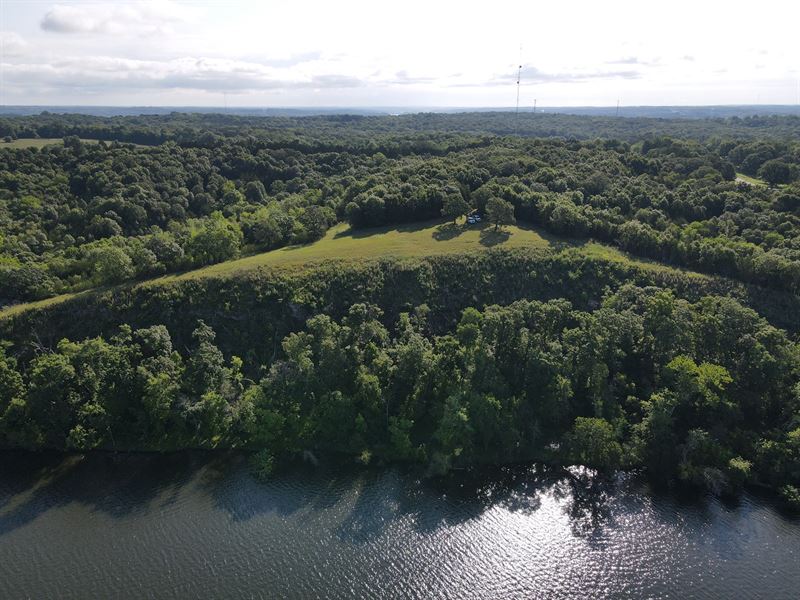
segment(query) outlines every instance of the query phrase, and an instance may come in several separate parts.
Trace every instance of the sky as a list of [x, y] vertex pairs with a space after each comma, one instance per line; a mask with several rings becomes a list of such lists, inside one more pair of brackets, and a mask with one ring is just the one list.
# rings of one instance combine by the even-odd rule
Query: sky
[[404, 0], [397, 2], [331, 0], [251, 1], [80, 1], [0, 0], [0, 103], [10, 105], [233, 106], [253, 107], [513, 107], [517, 96], [517, 70], [522, 65], [519, 93], [521, 107], [542, 106], [688, 105], [800, 103], [800, 2], [796, 0], [724, 1], [556, 1], [546, 2]]

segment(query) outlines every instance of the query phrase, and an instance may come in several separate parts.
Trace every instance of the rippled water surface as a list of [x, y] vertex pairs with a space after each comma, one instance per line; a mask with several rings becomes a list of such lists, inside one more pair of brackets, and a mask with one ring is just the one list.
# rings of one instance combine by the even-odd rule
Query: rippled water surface
[[531, 467], [495, 470], [490, 474], [459, 474], [445, 481], [422, 481], [417, 474], [396, 469], [358, 469], [339, 466], [301, 467], [261, 484], [249, 476], [245, 459], [235, 455], [178, 454], [169, 456], [93, 455], [83, 458], [0, 453], [0, 598], [340, 598], [344, 597], [531, 598], [800, 598], [800, 520], [777, 511], [768, 501], [747, 496], [730, 505], [711, 498], [690, 500], [651, 492], [633, 477], [620, 477], [613, 481]]

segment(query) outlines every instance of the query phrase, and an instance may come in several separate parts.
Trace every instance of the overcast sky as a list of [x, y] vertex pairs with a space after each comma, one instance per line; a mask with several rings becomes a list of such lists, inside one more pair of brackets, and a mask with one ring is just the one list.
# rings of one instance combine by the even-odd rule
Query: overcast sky
[[0, 100], [5, 104], [272, 106], [514, 106], [517, 68], [522, 63], [520, 104], [529, 107], [536, 98], [541, 106], [621, 105], [792, 104], [800, 102], [800, 0], [631, 2], [520, 1], [442, 2], [435, 0], [391, 2], [355, 2], [331, 0], [251, 1], [58, 2], [0, 0]]

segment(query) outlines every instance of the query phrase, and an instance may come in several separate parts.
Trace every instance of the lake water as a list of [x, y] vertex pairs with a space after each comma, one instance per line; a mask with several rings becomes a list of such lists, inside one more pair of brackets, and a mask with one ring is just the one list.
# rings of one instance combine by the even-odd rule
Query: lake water
[[0, 453], [0, 598], [460, 598], [800, 598], [800, 519], [782, 513], [767, 500], [747, 495], [730, 504], [709, 497], [691, 500], [652, 492], [634, 476], [620, 475], [610, 481], [577, 469], [569, 475], [535, 466], [494, 469], [491, 474], [458, 474], [443, 481], [422, 480], [418, 473], [395, 468], [360, 469], [348, 466], [300, 466], [263, 484], [251, 478], [243, 456], [184, 453], [166, 456], [94, 454], [84, 458]]

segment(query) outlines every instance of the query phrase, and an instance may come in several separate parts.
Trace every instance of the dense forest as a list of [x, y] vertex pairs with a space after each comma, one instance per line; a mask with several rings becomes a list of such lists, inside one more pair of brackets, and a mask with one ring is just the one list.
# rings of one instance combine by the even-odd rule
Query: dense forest
[[371, 116], [344, 114], [299, 117], [283, 116], [268, 117], [176, 112], [170, 114], [104, 117], [75, 114], [44, 113], [33, 116], [0, 115], [0, 137], [21, 138], [55, 138], [74, 135], [91, 139], [149, 144], [173, 141], [183, 144], [215, 144], [226, 138], [251, 137], [301, 147], [314, 147], [321, 151], [337, 147], [375, 149], [399, 136], [414, 136], [417, 143], [435, 147], [437, 138], [464, 134], [501, 136], [556, 137], [567, 139], [619, 139], [631, 142], [652, 136], [666, 136], [704, 141], [716, 138], [728, 138], [754, 140], [767, 138], [784, 140], [796, 139], [800, 130], [800, 116], [775, 115], [696, 119], [593, 116], [522, 112], [517, 115], [507, 112], [437, 113], [404, 114], [393, 116]]
[[[0, 118], [0, 138], [63, 138], [63, 142], [39, 148], [0, 147], [0, 306], [95, 288], [95, 294], [0, 320], [0, 446], [82, 450], [111, 449], [244, 448], [256, 452], [261, 470], [304, 449], [346, 452], [361, 460], [412, 460], [436, 473], [477, 463], [540, 460], [615, 468], [644, 468], [655, 480], [688, 482], [721, 493], [749, 483], [767, 485], [800, 506], [800, 298], [800, 117], [675, 120], [475, 113], [460, 115], [349, 116], [257, 118], [222, 115], [174, 115], [104, 118], [69, 115]], [[260, 272], [256, 275], [137, 286], [117, 285], [319, 239], [336, 223], [348, 223], [353, 230], [437, 219], [458, 220], [475, 211], [498, 227], [516, 220], [566, 240], [597, 240], [643, 258], [704, 273], [703, 277], [673, 269], [635, 267], [566, 250], [533, 252], [495, 250], [438, 259], [331, 264], [298, 273]]]
[[625, 285], [592, 312], [576, 310], [567, 300], [524, 300], [508, 305], [464, 310], [455, 328], [441, 335], [431, 334], [426, 304], [402, 314], [391, 329], [383, 325], [379, 306], [354, 303], [339, 321], [321, 313], [308, 319], [303, 329], [283, 337], [281, 358], [261, 367], [257, 381], [246, 377], [239, 356], [226, 357], [215, 343], [215, 331], [200, 320], [185, 351], [176, 348], [166, 327], [159, 325], [136, 329], [124, 324], [114, 336], [72, 341], [65, 339], [20, 370], [12, 358], [0, 353], [0, 393], [3, 399], [2, 434], [5, 445], [68, 449], [125, 448], [238, 447], [257, 449], [264, 469], [276, 458], [308, 448], [349, 452], [368, 462], [375, 456], [387, 459], [425, 462], [434, 473], [478, 462], [507, 462], [537, 458], [585, 463], [608, 468], [643, 466], [657, 479], [678, 478], [721, 493], [751, 481], [777, 486], [788, 500], [797, 501], [800, 460], [800, 394], [796, 384], [800, 358], [797, 343], [734, 300], [711, 296], [691, 304], [666, 290]]
[[[165, 143], [152, 147], [115, 143], [90, 143], [69, 135], [61, 145], [0, 151], [0, 305], [221, 262], [244, 254], [318, 240], [334, 222], [346, 221], [356, 228], [412, 222], [485, 210], [492, 198], [513, 204], [516, 219], [566, 237], [599, 239], [635, 254], [792, 292], [800, 289], [800, 183], [800, 143], [772, 138], [755, 140], [714, 138], [707, 142], [650, 135], [637, 142], [609, 140], [582, 141], [441, 133], [369, 136], [382, 118], [322, 119], [334, 123], [308, 142], [322, 118], [296, 119], [295, 129], [265, 129], [257, 136], [224, 137], [211, 132], [229, 130], [208, 116], [211, 139]], [[170, 130], [136, 124], [156, 118], [131, 119], [129, 130], [97, 118], [48, 116], [37, 126], [36, 118], [5, 119], [5, 129], [31, 136], [69, 131], [101, 137], [113, 133], [147, 143], [180, 136], [182, 122], [203, 123], [195, 117], [178, 117]], [[769, 117], [764, 132], [792, 130], [794, 117]], [[736, 180], [736, 173], [763, 178], [771, 187]], [[592, 131], [592, 118], [571, 117], [573, 126]], [[409, 123], [423, 128], [429, 116], [419, 116]], [[343, 128], [333, 143], [326, 142], [338, 125]], [[489, 114], [485, 128], [490, 130], [495, 118]], [[298, 123], [305, 127], [297, 138]]]

